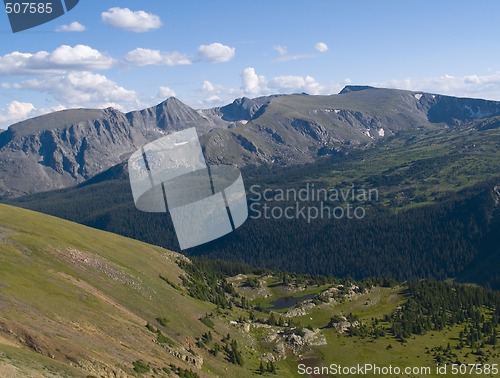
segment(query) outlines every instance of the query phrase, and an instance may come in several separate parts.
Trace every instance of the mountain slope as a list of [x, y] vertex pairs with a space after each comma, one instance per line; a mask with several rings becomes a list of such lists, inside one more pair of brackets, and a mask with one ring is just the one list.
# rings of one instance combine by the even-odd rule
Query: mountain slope
[[214, 130], [205, 136], [206, 152], [209, 158], [217, 162], [234, 163], [240, 165], [260, 163], [272, 163], [282, 165], [288, 165], [314, 161], [319, 156], [349, 153], [354, 148], [366, 148], [373, 145], [379, 140], [393, 136], [397, 136], [404, 131], [421, 131], [440, 130], [473, 120], [491, 117], [500, 112], [500, 102], [475, 99], [457, 98], [420, 92], [352, 86], [345, 88], [339, 95], [323, 96], [292, 95], [273, 98], [263, 105], [247, 124], [227, 130]]
[[[41, 214], [0, 204], [0, 377], [9, 372], [23, 376], [37, 376], [47, 366], [55, 376], [85, 377], [90, 376], [134, 376], [133, 363], [141, 360], [146, 364], [160, 369], [172, 365], [197, 372], [201, 376], [247, 376], [251, 373], [195, 347], [195, 338], [211, 329], [198, 320], [215, 309], [215, 305], [190, 298], [180, 285], [180, 277], [187, 275], [175, 262], [183, 256], [153, 246]], [[214, 335], [230, 333], [239, 340], [240, 335], [216, 318]], [[161, 331], [162, 336], [145, 327], [149, 323]], [[155, 318], [165, 319], [161, 326]], [[159, 370], [156, 376], [168, 376]]]
[[130, 154], [143, 145], [168, 133], [195, 126], [201, 133], [205, 133], [215, 126], [211, 121], [175, 98], [170, 98], [157, 106], [140, 111], [136, 111], [125, 114], [111, 108], [100, 110], [79, 109], [62, 111], [34, 118], [14, 125], [0, 135], [0, 196], [11, 197], [29, 193], [33, 193], [71, 186], [90, 178], [96, 174], [126, 159]]

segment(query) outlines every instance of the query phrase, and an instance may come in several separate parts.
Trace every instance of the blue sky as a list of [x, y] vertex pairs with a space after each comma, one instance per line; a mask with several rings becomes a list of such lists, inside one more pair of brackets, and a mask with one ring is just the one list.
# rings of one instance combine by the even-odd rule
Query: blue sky
[[334, 1], [256, 0], [249, 2], [222, 1], [114, 0], [80, 0], [79, 5], [65, 15], [51, 22], [23, 32], [12, 34], [6, 13], [0, 11], [0, 128], [29, 117], [64, 108], [112, 106], [124, 111], [152, 106], [173, 95], [194, 108], [204, 108], [226, 104], [241, 96], [253, 97], [274, 93], [307, 92], [311, 94], [335, 94], [347, 84], [365, 84], [500, 100], [500, 21], [500, 2], [492, 1]]

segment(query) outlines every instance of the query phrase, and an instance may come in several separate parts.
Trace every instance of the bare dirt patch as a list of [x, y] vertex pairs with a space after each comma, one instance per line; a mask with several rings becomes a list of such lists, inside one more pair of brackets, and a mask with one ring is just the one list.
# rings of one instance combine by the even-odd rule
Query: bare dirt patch
[[391, 294], [388, 298], [388, 303], [392, 303], [396, 302], [399, 298], [398, 294]]

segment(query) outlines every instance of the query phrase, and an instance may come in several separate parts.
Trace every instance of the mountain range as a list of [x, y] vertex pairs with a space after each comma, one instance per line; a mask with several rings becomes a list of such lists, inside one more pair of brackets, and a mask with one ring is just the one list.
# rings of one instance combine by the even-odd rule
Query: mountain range
[[253, 99], [243, 98], [223, 107], [203, 110], [194, 110], [173, 97], [154, 107], [126, 114], [111, 108], [102, 110], [84, 109], [64, 110], [17, 123], [0, 134], [0, 199], [74, 186], [123, 161], [137, 148], [166, 134], [194, 126], [200, 136], [208, 162], [233, 164], [238, 166], [271, 164], [285, 166], [314, 162], [323, 156], [342, 155], [356, 149], [367, 149], [379, 140], [413, 130], [422, 132], [453, 127], [469, 121], [487, 119], [500, 114], [500, 103], [486, 100], [457, 98], [426, 93], [374, 88], [362, 86], [347, 86], [338, 95], [324, 96], [310, 96], [306, 94], [269, 96]]

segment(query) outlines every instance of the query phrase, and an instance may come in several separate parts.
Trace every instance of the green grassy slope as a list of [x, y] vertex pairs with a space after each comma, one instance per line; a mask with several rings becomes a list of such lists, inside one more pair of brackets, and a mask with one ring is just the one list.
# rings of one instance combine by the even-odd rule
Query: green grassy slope
[[[57, 376], [134, 376], [133, 361], [142, 360], [153, 368], [163, 368], [173, 364], [178, 367], [195, 371], [201, 376], [249, 376], [251, 372], [231, 364], [220, 357], [216, 358], [194, 347], [195, 338], [210, 330], [197, 319], [214, 310], [214, 305], [192, 299], [180, 288], [173, 288], [180, 283], [179, 275], [184, 274], [175, 262], [181, 255], [129, 239], [30, 211], [0, 204], [0, 376], [39, 374], [43, 372]], [[191, 364], [173, 356], [165, 347], [155, 342], [157, 335], [146, 328], [148, 322], [165, 334], [172, 349], [190, 356], [203, 356], [204, 362], [201, 371]], [[223, 321], [215, 320], [215, 339], [232, 331]], [[168, 319], [164, 327], [156, 321], [157, 317]], [[174, 284], [169, 284], [159, 278], [160, 274]], [[167, 375], [158, 371], [157, 376]], [[190, 347], [195, 354], [187, 352]]]

